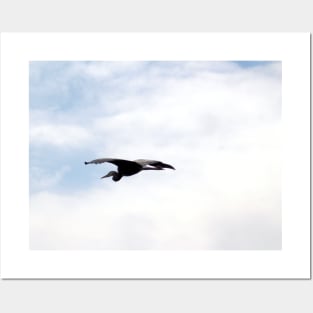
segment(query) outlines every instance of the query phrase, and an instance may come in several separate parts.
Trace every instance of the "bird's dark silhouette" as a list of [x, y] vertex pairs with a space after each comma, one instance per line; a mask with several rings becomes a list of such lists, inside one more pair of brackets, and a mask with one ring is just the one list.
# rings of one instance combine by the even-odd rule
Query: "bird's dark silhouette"
[[158, 161], [154, 160], [150, 160], [140, 159], [132, 161], [120, 159], [110, 158], [104, 158], [100, 159], [96, 159], [88, 162], [84, 162], [85, 165], [90, 164], [99, 164], [107, 162], [113, 164], [117, 166], [117, 171], [111, 171], [107, 174], [101, 178], [111, 177], [112, 175], [112, 180], [116, 182], [120, 180], [124, 176], [131, 176], [140, 172], [144, 170], [163, 170], [167, 168], [175, 170], [174, 166]]

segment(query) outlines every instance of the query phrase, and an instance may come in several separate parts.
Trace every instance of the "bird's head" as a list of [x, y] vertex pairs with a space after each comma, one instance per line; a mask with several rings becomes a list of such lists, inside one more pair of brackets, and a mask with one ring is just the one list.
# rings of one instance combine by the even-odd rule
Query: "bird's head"
[[121, 178], [122, 177], [118, 172], [114, 171], [110, 171], [109, 173], [102, 177], [101, 176], [101, 180], [103, 178], [111, 177], [112, 175], [112, 180], [115, 181], [119, 181]]

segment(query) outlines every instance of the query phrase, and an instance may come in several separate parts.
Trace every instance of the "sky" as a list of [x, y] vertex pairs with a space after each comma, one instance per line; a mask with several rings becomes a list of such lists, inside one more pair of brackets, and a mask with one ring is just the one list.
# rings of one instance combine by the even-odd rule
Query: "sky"
[[[281, 250], [281, 62], [192, 61], [82, 62], [30, 61], [30, 96], [30, 248], [42, 250], [235, 250]], [[85, 166], [83, 162], [106, 157], [110, 158], [159, 160], [174, 166], [177, 170], [149, 171], [123, 178], [118, 182], [99, 178], [117, 167], [109, 163]]]

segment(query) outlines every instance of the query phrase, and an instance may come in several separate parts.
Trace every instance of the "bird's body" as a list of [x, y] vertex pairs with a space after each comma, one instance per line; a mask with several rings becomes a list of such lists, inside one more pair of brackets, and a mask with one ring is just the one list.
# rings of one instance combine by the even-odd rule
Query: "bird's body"
[[174, 167], [168, 164], [158, 161], [154, 160], [150, 160], [140, 159], [132, 161], [121, 159], [105, 158], [100, 159], [96, 159], [85, 163], [85, 165], [90, 164], [99, 164], [107, 162], [113, 164], [117, 166], [117, 171], [112, 171], [100, 178], [104, 178], [112, 176], [113, 181], [118, 181], [124, 176], [131, 176], [138, 173], [143, 170], [162, 170], [165, 168], [175, 169]]

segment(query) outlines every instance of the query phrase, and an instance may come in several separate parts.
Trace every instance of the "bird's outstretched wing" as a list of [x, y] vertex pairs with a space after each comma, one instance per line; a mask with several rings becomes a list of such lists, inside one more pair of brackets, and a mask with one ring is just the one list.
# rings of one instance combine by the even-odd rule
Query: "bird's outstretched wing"
[[176, 169], [172, 166], [168, 164], [164, 163], [163, 162], [154, 160], [138, 159], [133, 161], [143, 166], [144, 167], [149, 165], [157, 168], [169, 168], [174, 170]]
[[128, 166], [136, 165], [136, 163], [132, 161], [120, 159], [106, 158], [100, 158], [102, 159], [97, 159], [87, 162], [83, 162], [86, 164], [84, 165], [91, 164], [99, 164], [104, 163], [106, 162], [111, 163], [119, 167]]

